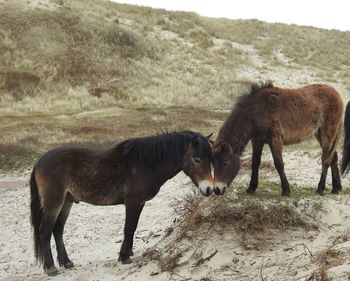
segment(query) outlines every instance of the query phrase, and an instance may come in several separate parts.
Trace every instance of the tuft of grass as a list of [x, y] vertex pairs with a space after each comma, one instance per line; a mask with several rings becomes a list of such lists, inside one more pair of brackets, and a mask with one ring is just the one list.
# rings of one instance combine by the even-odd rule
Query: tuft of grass
[[[161, 250], [154, 248], [148, 250], [143, 257], [142, 264], [151, 260], [156, 260], [162, 271], [166, 271], [173, 272], [175, 268], [188, 262], [188, 260], [181, 260], [185, 253], [197, 243], [207, 240], [215, 231], [219, 233], [225, 233], [234, 231], [241, 238], [240, 242], [245, 245], [247, 236], [263, 235], [267, 233], [272, 234], [278, 231], [284, 231], [297, 228], [302, 228], [306, 230], [316, 230], [318, 227], [316, 218], [322, 210], [318, 202], [310, 201], [306, 201], [298, 206], [293, 198], [281, 201], [277, 199], [256, 198], [246, 195], [237, 197], [229, 196], [225, 193], [225, 197], [213, 197], [209, 200], [205, 199], [193, 188], [182, 197], [175, 199], [173, 204], [174, 212], [178, 217], [176, 224], [176, 232], [171, 227], [171, 232], [173, 235], [174, 242], [167, 244], [165, 249]], [[180, 248], [179, 245], [188, 245]], [[169, 237], [168, 233], [164, 238]]]
[[328, 281], [332, 280], [328, 275], [327, 270], [330, 268], [338, 266], [344, 263], [347, 259], [344, 255], [344, 254], [338, 251], [331, 248], [327, 248], [319, 253], [315, 258], [315, 261], [318, 266], [318, 269], [314, 271], [311, 275], [307, 280], [310, 281], [316, 280], [317, 281]]
[[[285, 230], [290, 228], [301, 227], [307, 229], [317, 229], [317, 224], [313, 221], [318, 214], [322, 209], [319, 202], [303, 202], [306, 204], [298, 204], [299, 199], [315, 196], [315, 193], [305, 186], [291, 198], [280, 200], [280, 195], [273, 192], [261, 192], [255, 196], [251, 196], [240, 190], [236, 193], [231, 191], [223, 197], [214, 197], [210, 202], [204, 201], [202, 197], [195, 192], [190, 193], [176, 202], [175, 207], [175, 212], [183, 218], [182, 223], [185, 232], [196, 230], [200, 225], [205, 224], [221, 227], [233, 227], [238, 233], [249, 234], [259, 232], [264, 232], [272, 229], [281, 230]], [[271, 184], [273, 189], [275, 188], [275, 184]], [[310, 210], [314, 212], [306, 213]]]
[[264, 232], [272, 229], [283, 230], [298, 227], [309, 229], [314, 229], [318, 227], [307, 218], [301, 215], [293, 204], [280, 204], [250, 200], [246, 200], [238, 204], [217, 202], [212, 205], [209, 209], [201, 211], [199, 207], [198, 212], [192, 214], [188, 223], [194, 227], [198, 227], [200, 224], [207, 223], [219, 226], [220, 227], [233, 227], [239, 233], [246, 234], [250, 234], [258, 232]]
[[179, 224], [182, 230], [178, 236], [180, 240], [188, 236], [188, 233], [196, 232], [201, 225], [210, 225], [212, 229], [228, 228], [233, 229], [244, 236], [252, 234], [268, 232], [272, 230], [284, 231], [288, 229], [301, 227], [307, 230], [314, 230], [318, 228], [317, 222], [317, 218], [322, 210], [321, 202], [317, 200], [307, 200], [307, 198], [316, 197], [314, 190], [308, 187], [300, 187], [294, 186], [293, 192], [294, 197], [281, 199], [280, 194], [280, 188], [278, 184], [269, 182], [262, 182], [259, 191], [260, 192], [253, 196], [245, 194], [245, 188], [241, 187], [237, 190], [228, 191], [223, 197], [215, 197], [208, 201], [195, 192], [190, 193], [175, 203], [175, 213], [179, 215], [182, 219]]

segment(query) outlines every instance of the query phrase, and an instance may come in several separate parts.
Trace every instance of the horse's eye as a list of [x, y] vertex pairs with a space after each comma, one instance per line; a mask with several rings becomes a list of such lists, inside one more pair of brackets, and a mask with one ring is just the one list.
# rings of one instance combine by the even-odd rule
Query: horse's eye
[[230, 162], [229, 160], [225, 161], [224, 160], [221, 164], [223, 165], [221, 166], [228, 166]]
[[193, 158], [193, 161], [197, 164], [199, 164], [201, 162], [200, 158]]

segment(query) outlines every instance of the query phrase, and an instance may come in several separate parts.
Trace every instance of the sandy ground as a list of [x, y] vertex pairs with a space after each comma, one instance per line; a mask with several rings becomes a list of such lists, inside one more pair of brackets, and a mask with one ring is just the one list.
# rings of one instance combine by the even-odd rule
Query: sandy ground
[[[348, 257], [350, 242], [342, 241], [332, 246], [332, 242], [341, 235], [350, 231], [350, 197], [343, 195], [335, 196], [327, 195], [322, 200], [323, 211], [319, 218], [320, 229], [316, 231], [307, 231], [300, 229], [294, 229], [283, 232], [274, 232], [249, 238], [243, 245], [233, 231], [223, 231], [219, 229], [203, 230], [203, 236], [189, 245], [184, 242], [179, 243], [178, 248], [186, 247], [180, 266], [175, 269], [175, 273], [161, 272], [157, 261], [149, 261], [139, 268], [136, 262], [130, 265], [123, 265], [117, 261], [119, 249], [122, 241], [124, 218], [124, 206], [99, 207], [81, 203], [74, 205], [66, 226], [65, 237], [67, 249], [76, 266], [70, 270], [60, 269], [56, 280], [224, 280], [306, 280], [317, 268], [316, 255], [330, 246], [343, 254], [344, 260], [339, 264], [328, 269], [327, 274], [335, 280], [347, 280], [350, 273], [350, 263]], [[0, 243], [0, 280], [52, 280], [34, 263], [29, 216], [29, 188], [22, 178], [18, 181], [0, 181], [0, 216], [1, 220]], [[174, 178], [166, 183], [156, 197], [147, 203], [141, 216], [140, 223], [135, 235], [134, 260], [141, 261], [144, 250], [153, 248], [162, 249], [174, 242], [174, 235], [164, 238], [167, 227], [171, 226], [176, 216], [173, 209], [174, 198], [179, 198], [189, 191], [192, 184], [184, 174], [180, 173]], [[285, 154], [286, 171], [291, 183], [316, 186], [319, 178], [320, 167], [318, 152], [294, 152]], [[198, 266], [194, 266], [199, 256], [206, 257], [217, 251], [211, 259]], [[276, 172], [270, 171], [268, 175], [263, 173], [260, 177], [272, 180], [279, 180]], [[236, 181], [248, 181], [250, 175], [243, 169]], [[344, 188], [349, 188], [349, 178], [344, 178], [343, 182]], [[269, 154], [265, 153], [263, 161], [271, 161]], [[52, 244], [55, 257], [56, 256], [54, 244]]]

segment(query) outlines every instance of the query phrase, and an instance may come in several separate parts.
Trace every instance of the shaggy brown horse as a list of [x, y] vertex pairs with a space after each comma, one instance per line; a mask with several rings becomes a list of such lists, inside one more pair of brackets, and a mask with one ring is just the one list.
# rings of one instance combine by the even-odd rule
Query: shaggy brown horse
[[207, 137], [193, 131], [184, 131], [176, 133], [168, 133], [156, 136], [131, 139], [122, 142], [110, 150], [101, 152], [82, 148], [73, 148], [61, 147], [50, 151], [43, 156], [34, 167], [30, 180], [31, 198], [31, 218], [34, 234], [34, 247], [36, 259], [43, 264], [44, 269], [49, 276], [57, 274], [51, 251], [50, 243], [52, 232], [55, 239], [59, 264], [67, 269], [74, 266], [68, 257], [63, 240], [63, 230], [73, 203], [81, 201], [96, 205], [109, 205], [126, 204], [126, 216], [124, 232], [124, 240], [121, 247], [119, 258], [123, 263], [131, 263], [130, 257], [132, 254], [133, 236], [137, 226], [140, 214], [146, 201], [151, 200], [159, 191], [161, 186], [169, 179], [173, 177], [181, 170], [190, 177], [203, 195], [208, 196], [213, 192], [213, 181], [210, 168], [211, 160], [211, 148]]
[[247, 193], [254, 193], [258, 185], [258, 171], [264, 144], [268, 144], [271, 151], [276, 169], [280, 175], [283, 196], [290, 195], [289, 184], [284, 171], [284, 165], [282, 157], [282, 146], [285, 145], [298, 143], [311, 137], [315, 136], [322, 149], [322, 172], [316, 193], [320, 194], [324, 192], [328, 167], [331, 166], [332, 176], [333, 193], [341, 192], [341, 184], [337, 162], [336, 146], [340, 129], [343, 107], [342, 99], [334, 88], [326, 85], [317, 84], [295, 89], [285, 89], [274, 87], [271, 82], [254, 84], [249, 88], [249, 92], [239, 97], [236, 104], [220, 130], [212, 150], [214, 170], [214, 193], [223, 194], [226, 188], [234, 179], [240, 168], [240, 157], [249, 140], [251, 140], [253, 150], [251, 179]]

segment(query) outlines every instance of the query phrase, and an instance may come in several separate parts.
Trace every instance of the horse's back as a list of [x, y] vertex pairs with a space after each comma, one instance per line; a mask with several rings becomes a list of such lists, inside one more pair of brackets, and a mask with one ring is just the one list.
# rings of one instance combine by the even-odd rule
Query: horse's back
[[75, 147], [67, 147], [63, 146], [59, 147], [50, 150], [41, 157], [38, 161], [36, 165], [36, 169], [51, 171], [60, 168], [65, 169], [70, 168], [78, 163], [86, 160], [93, 157], [95, 153], [90, 149]]
[[330, 126], [331, 123], [338, 128], [340, 123], [343, 110], [343, 102], [338, 92], [333, 87], [323, 84], [315, 84], [294, 89], [287, 89], [275, 87], [265, 88], [261, 89], [257, 94], [261, 105], [261, 115], [258, 124], [264, 115], [268, 121], [269, 126], [275, 126], [277, 122], [282, 128], [285, 140], [285, 144], [293, 144], [307, 139], [314, 135], [317, 130], [321, 127]]
[[332, 113], [343, 112], [343, 102], [339, 93], [331, 86], [324, 84], [314, 84], [298, 88], [286, 88], [286, 89], [277, 87], [265, 88], [261, 89], [258, 93], [262, 96], [263, 101], [268, 107], [285, 112], [300, 113], [308, 114], [308, 112], [323, 114], [324, 115], [325, 111], [335, 111]]

